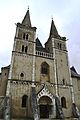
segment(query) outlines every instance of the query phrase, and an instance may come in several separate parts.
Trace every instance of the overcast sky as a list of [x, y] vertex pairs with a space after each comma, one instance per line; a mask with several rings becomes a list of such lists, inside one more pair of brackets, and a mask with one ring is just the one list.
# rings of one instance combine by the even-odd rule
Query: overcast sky
[[53, 19], [57, 28], [58, 31], [61, 36], [65, 36], [68, 40], [67, 43], [67, 47], [69, 52], [69, 56], [70, 66], [74, 66], [78, 72], [79, 74], [80, 72], [80, 0], [0, 0], [0, 68], [4, 66], [6, 66], [10, 64], [11, 58], [11, 51], [12, 53], [14, 39], [15, 33], [16, 28], [15, 23], [20, 22], [22, 22], [22, 20], [29, 6], [30, 13], [32, 26], [36, 26], [37, 28], [37, 32], [38, 36], [42, 43], [43, 44], [47, 41], [49, 34], [51, 23], [51, 19], [53, 16]]

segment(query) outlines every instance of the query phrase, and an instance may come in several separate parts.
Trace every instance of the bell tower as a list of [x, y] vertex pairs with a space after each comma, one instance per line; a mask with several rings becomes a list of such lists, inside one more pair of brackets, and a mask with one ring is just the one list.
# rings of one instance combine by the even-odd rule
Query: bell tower
[[25, 16], [24, 15], [24, 20], [23, 18], [22, 23], [17, 23], [16, 28], [16, 32], [14, 40], [14, 44], [12, 54], [12, 59], [11, 63], [12, 62], [10, 70], [9, 78], [12, 79], [20, 79], [31, 80], [31, 76], [30, 78], [29, 73], [32, 73], [32, 68], [30, 67], [29, 69], [29, 64], [30, 66], [34, 63], [32, 63], [33, 56], [34, 52], [33, 54], [35, 43], [36, 27], [32, 27], [30, 17], [29, 9], [28, 9]]
[[34, 39], [35, 37], [36, 27], [32, 27], [30, 17], [29, 8], [28, 10], [24, 18], [25, 19], [23, 19], [21, 24], [19, 23], [17, 23], [16, 31], [15, 38], [14, 46], [13, 51], [18, 52], [25, 54], [33, 54], [33, 46], [32, 48], [34, 41], [35, 43]]
[[49, 52], [53, 53], [54, 59], [54, 65], [55, 63], [54, 67], [56, 72], [55, 75], [56, 73], [55, 77], [56, 75], [55, 79], [58, 81], [56, 81], [57, 83], [55, 84], [60, 84], [67, 85], [68, 84], [69, 86], [70, 82], [70, 75], [69, 71], [68, 58], [68, 52], [66, 46], [66, 38], [64, 37], [62, 37], [59, 35], [53, 20], [53, 18], [51, 24], [50, 32], [48, 40], [45, 45], [46, 48], [48, 52]]

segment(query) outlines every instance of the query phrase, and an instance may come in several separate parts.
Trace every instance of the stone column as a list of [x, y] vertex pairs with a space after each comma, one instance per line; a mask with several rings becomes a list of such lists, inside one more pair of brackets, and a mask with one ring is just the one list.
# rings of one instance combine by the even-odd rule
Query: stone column
[[33, 58], [32, 63], [33, 61], [32, 66], [32, 104], [33, 114], [34, 120], [39, 120], [38, 107], [36, 95], [35, 81], [35, 47], [36, 49], [35, 44], [35, 36], [34, 38], [34, 42], [33, 45], [34, 43], [33, 50]]
[[54, 38], [52, 38], [53, 51], [54, 62], [53, 60], [54, 64], [54, 68], [55, 76], [55, 88], [57, 98], [58, 96], [58, 88], [57, 83], [58, 85], [57, 80], [57, 68], [56, 61], [57, 63], [56, 58], [55, 50], [54, 43]]
[[4, 107], [4, 120], [11, 120], [11, 107], [10, 109], [11, 105], [11, 101], [10, 90], [10, 81], [8, 81], [6, 94]]
[[51, 110], [50, 119], [56, 118], [56, 109], [55, 98], [53, 97]]

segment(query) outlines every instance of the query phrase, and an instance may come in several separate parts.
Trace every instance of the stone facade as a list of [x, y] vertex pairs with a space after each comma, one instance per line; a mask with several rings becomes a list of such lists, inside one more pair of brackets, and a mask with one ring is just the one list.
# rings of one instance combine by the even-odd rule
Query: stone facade
[[[2, 68], [1, 70], [0, 79], [0, 96], [2, 96], [3, 96], [3, 101], [5, 100], [4, 104], [1, 109], [2, 110], [4, 107], [4, 116], [2, 112], [3, 111], [0, 112], [5, 119], [5, 120], [9, 120], [11, 116], [11, 118], [34, 118], [34, 120], [38, 120], [41, 118], [48, 119], [59, 118], [63, 119], [66, 118], [77, 117], [72, 114], [72, 104], [76, 104], [80, 111], [80, 76], [72, 66], [71, 71], [69, 67], [68, 56], [68, 52], [66, 46], [66, 38], [59, 35], [53, 20], [52, 19], [49, 37], [46, 43], [45, 42], [45, 47], [43, 47], [40, 41], [36, 36], [36, 27], [32, 27], [30, 17], [29, 10], [28, 10], [22, 22], [23, 23], [17, 23], [16, 27], [16, 31], [14, 40], [14, 44], [12, 53], [11, 62], [10, 66]], [[8, 104], [5, 98], [9, 98], [10, 99], [9, 104]], [[9, 106], [11, 108], [8, 110]], [[0, 101], [2, 98], [0, 97]], [[77, 112], [76, 108], [73, 109], [75, 109]], [[76, 116], [79, 117], [79, 115]]]

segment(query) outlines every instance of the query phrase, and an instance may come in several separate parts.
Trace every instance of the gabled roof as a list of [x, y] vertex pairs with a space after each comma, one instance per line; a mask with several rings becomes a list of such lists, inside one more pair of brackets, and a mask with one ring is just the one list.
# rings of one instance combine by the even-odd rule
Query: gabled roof
[[50, 89], [48, 89], [46, 84], [44, 84], [44, 85], [37, 93], [37, 100], [38, 100], [43, 96], [47, 96], [52, 99], [53, 98], [53, 94], [48, 90]]
[[38, 37], [36, 39], [36, 46], [39, 47], [43, 48], [43, 47]]
[[71, 71], [71, 77], [80, 78], [80, 74], [78, 74], [73, 65], [70, 69]]
[[2, 69], [10, 69], [10, 65], [6, 66], [1, 68]]
[[22, 22], [23, 25], [31, 27], [31, 23], [30, 16], [29, 9], [28, 9], [25, 16], [24, 17], [23, 21]]
[[46, 50], [42, 45], [38, 37], [36, 39], [36, 50], [44, 52], [46, 52]]

